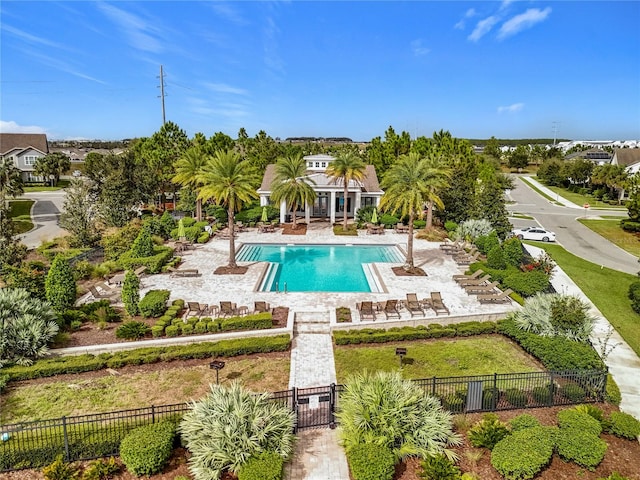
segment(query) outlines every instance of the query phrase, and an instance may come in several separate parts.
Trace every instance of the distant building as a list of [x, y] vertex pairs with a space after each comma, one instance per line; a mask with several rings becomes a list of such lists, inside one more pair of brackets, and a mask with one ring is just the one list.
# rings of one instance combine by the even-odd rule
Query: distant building
[[[620, 148], [615, 150], [611, 163], [613, 165], [620, 165], [625, 167], [625, 171], [632, 175], [640, 172], [640, 148]], [[620, 194], [619, 199], [623, 200], [627, 195], [624, 189], [620, 189]]]
[[34, 174], [34, 170], [37, 159], [43, 157], [49, 153], [48, 142], [45, 134], [0, 133], [0, 156], [4, 159], [11, 159], [21, 173], [24, 182], [42, 182], [43, 178]]
[[565, 160], [572, 160], [577, 158], [581, 158], [592, 161], [597, 164], [602, 164], [611, 162], [612, 155], [608, 152], [604, 150], [596, 148], [591, 149], [582, 151], [569, 154], [565, 156]]
[[[348, 185], [348, 191], [346, 201], [344, 197], [344, 186], [341, 182], [333, 183], [333, 179], [325, 173], [327, 167], [336, 159], [332, 156], [323, 154], [305, 156], [304, 159], [307, 163], [306, 177], [314, 181], [315, 185], [311, 184], [317, 196], [313, 205], [301, 206], [307, 225], [312, 218], [324, 218], [335, 224], [336, 216], [341, 219], [346, 208], [348, 217], [353, 218], [358, 209], [365, 206], [372, 206], [377, 207], [384, 192], [380, 188], [375, 168], [371, 165], [366, 166], [364, 179], [360, 182], [351, 181]], [[260, 205], [264, 206], [272, 204], [270, 197], [271, 193], [271, 185], [275, 176], [275, 164], [269, 164], [266, 169], [261, 185], [258, 191], [260, 198]], [[293, 213], [287, 209], [287, 205], [283, 202], [279, 205], [280, 211], [280, 222], [284, 224], [287, 216]]]

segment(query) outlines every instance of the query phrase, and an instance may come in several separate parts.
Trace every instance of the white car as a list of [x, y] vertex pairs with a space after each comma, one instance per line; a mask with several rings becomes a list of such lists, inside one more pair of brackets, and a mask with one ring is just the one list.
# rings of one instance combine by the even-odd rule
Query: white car
[[548, 231], [542, 228], [538, 227], [527, 227], [527, 228], [512, 230], [512, 235], [522, 240], [534, 240], [546, 242], [552, 241], [551, 242], [555, 241], [556, 235], [554, 232]]

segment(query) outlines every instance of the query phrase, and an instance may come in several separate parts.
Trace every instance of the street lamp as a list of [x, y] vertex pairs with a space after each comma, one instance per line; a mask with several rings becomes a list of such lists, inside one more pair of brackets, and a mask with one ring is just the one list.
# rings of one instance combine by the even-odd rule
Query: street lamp
[[216, 372], [216, 384], [219, 384], [219, 372], [225, 365], [225, 361], [215, 360], [209, 363], [209, 365], [210, 369], [214, 369]]

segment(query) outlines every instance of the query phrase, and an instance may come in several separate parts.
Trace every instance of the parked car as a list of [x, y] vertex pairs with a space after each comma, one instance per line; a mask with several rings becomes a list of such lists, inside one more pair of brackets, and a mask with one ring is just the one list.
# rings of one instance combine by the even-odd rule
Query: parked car
[[516, 229], [512, 231], [512, 235], [522, 240], [534, 240], [546, 242], [552, 241], [551, 242], [555, 241], [556, 235], [554, 232], [548, 231], [542, 228], [538, 227], [529, 227], [521, 229]]

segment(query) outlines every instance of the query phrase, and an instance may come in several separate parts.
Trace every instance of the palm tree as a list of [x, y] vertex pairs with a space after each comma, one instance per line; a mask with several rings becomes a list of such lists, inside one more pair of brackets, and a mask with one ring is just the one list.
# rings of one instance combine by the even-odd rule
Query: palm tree
[[314, 181], [305, 176], [306, 170], [306, 163], [301, 154], [297, 154], [280, 158], [275, 165], [275, 174], [274, 179], [271, 185], [272, 192], [271, 197], [275, 202], [286, 201], [287, 207], [291, 207], [293, 214], [293, 229], [296, 229], [296, 212], [299, 205], [311, 204], [315, 201], [316, 193], [313, 188]]
[[[199, 190], [202, 185], [198, 178], [200, 172], [207, 160], [207, 156], [200, 146], [196, 145], [188, 149], [174, 164], [176, 175], [172, 178], [172, 182], [180, 185], [184, 187], [188, 187], [194, 190], [197, 196]], [[196, 200], [196, 217], [197, 221], [202, 221], [202, 199], [198, 196]]]
[[425, 158], [426, 166], [426, 173], [425, 181], [427, 189], [427, 215], [425, 228], [428, 230], [432, 227], [433, 217], [433, 208], [435, 204], [439, 208], [443, 209], [444, 205], [439, 195], [444, 190], [449, 187], [449, 180], [452, 174], [452, 168], [445, 162], [443, 158], [432, 154]]
[[426, 176], [426, 164], [417, 153], [413, 152], [400, 157], [385, 174], [381, 185], [385, 192], [380, 201], [380, 208], [388, 209], [394, 214], [398, 212], [403, 216], [409, 215], [409, 226], [407, 252], [404, 269], [409, 270], [414, 268], [413, 255], [413, 223], [416, 216], [422, 216], [424, 202], [427, 196], [427, 186], [424, 180]]
[[258, 180], [248, 162], [242, 160], [237, 153], [230, 150], [224, 151], [217, 150], [212, 157], [208, 157], [206, 162], [200, 170], [198, 180], [202, 185], [198, 197], [202, 200], [214, 199], [219, 204], [227, 207], [230, 246], [228, 268], [237, 268], [234, 235], [234, 222], [235, 212], [240, 211], [244, 204], [258, 197], [255, 187]]
[[365, 177], [365, 172], [366, 166], [364, 162], [352, 152], [348, 151], [341, 154], [332, 162], [328, 166], [325, 173], [329, 176], [333, 178], [332, 183], [336, 184], [342, 182], [344, 186], [344, 199], [343, 230], [347, 230], [347, 204], [348, 186], [351, 181], [361, 182]]

